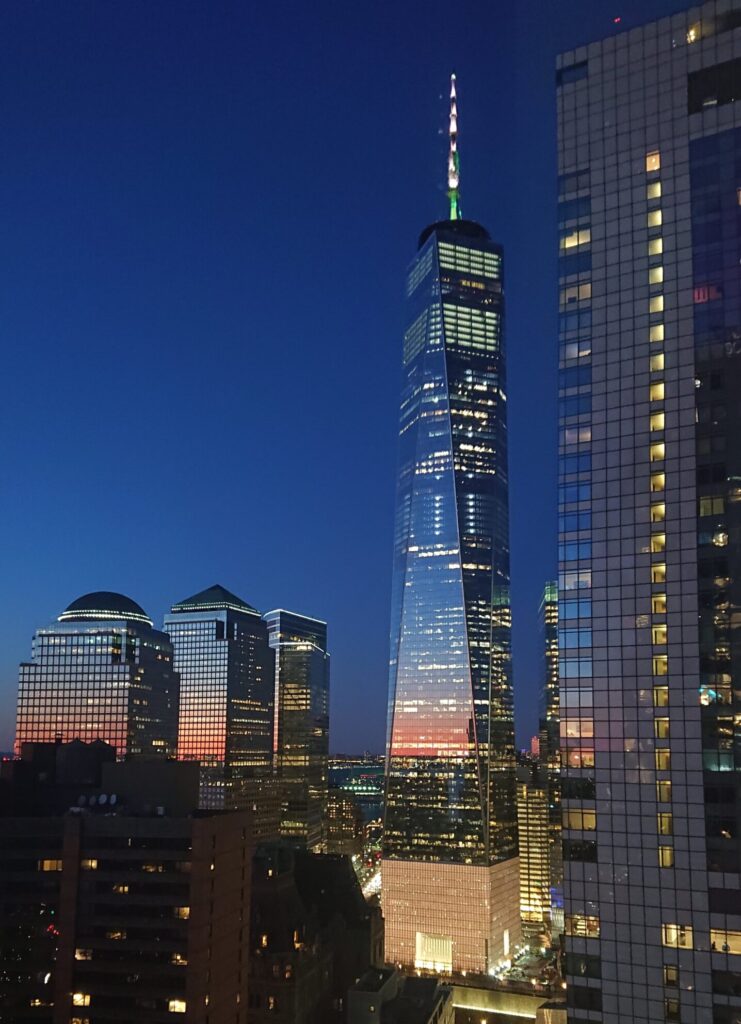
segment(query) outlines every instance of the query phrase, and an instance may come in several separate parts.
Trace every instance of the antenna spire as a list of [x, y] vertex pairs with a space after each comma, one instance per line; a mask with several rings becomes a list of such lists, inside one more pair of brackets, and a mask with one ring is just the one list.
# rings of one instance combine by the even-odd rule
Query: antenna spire
[[456, 77], [453, 72], [450, 81], [449, 147], [447, 177], [448, 190], [447, 194], [450, 206], [450, 220], [457, 220], [461, 218], [459, 185], [460, 179], [460, 171], [459, 156], [457, 146], [457, 110]]

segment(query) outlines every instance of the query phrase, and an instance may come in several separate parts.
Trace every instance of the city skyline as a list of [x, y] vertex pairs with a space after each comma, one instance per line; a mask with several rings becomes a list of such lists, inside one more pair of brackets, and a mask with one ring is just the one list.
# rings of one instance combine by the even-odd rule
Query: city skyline
[[[472, 5], [462, 5], [459, 38], [451, 39], [442, 10], [423, 9], [432, 24], [427, 58], [409, 69], [405, 57], [422, 9], [413, 6], [395, 17], [396, 40], [388, 40], [382, 16], [306, 25], [314, 51], [279, 35], [283, 27], [215, 7], [207, 24], [196, 14], [147, 13], [147, 34], [134, 28], [145, 7], [129, 6], [125, 17], [66, 6], [5, 9], [5, 69], [18, 100], [7, 123], [8, 185], [5, 337], [10, 349], [9, 374], [22, 384], [6, 394], [1, 416], [6, 443], [6, 597], [0, 635], [0, 749], [11, 746], [16, 671], [36, 627], [80, 593], [105, 588], [138, 595], [159, 623], [174, 598], [217, 579], [271, 607], [282, 601], [333, 624], [332, 749], [383, 749], [394, 463], [400, 287], [409, 237], [435, 214], [445, 83], [454, 66], [468, 104], [461, 130], [469, 145], [467, 199], [509, 251], [512, 508], [529, 509], [513, 529], [514, 674], [519, 741], [536, 730], [529, 704], [538, 687], [537, 602], [555, 561], [555, 321], [551, 291], [556, 269], [549, 242], [555, 230], [548, 169], [556, 159], [541, 143], [553, 135], [553, 58], [556, 51], [681, 8], [679, 3], [622, 4], [622, 24], [582, 3], [544, 17], [534, 3], [506, 13], [507, 39]], [[207, 526], [211, 491], [224, 504], [231, 533], [242, 523], [246, 542], [235, 556]], [[232, 478], [227, 446], [216, 442], [223, 428], [252, 455], [251, 488]], [[333, 135], [331, 189], [313, 182], [320, 122]], [[357, 31], [384, 40], [387, 71], [380, 77], [372, 46], [349, 61], [343, 45]], [[371, 224], [385, 227], [351, 270], [340, 255], [347, 233], [367, 236]], [[275, 446], [287, 453], [299, 433], [306, 450], [287, 475], [276, 469]], [[290, 70], [284, 85], [262, 64], [255, 36]], [[317, 295], [329, 280], [341, 292], [341, 319], [333, 318]], [[356, 536], [347, 525], [362, 506], [368, 542], [346, 558]], [[363, 352], [370, 352], [363, 391], [343, 390]], [[293, 277], [298, 315], [281, 308], [284, 281]], [[359, 567], [365, 583], [351, 612], [346, 598]], [[368, 318], [363, 279], [373, 280], [374, 310]], [[389, 149], [395, 157], [393, 189], [386, 180]], [[44, 70], [29, 81], [24, 70], [29, 59]], [[331, 70], [322, 66], [326, 46], [337, 55]], [[358, 722], [354, 708], [361, 693], [367, 711]], [[368, 105], [365, 118], [354, 124], [358, 104]], [[492, 132], [492, 116], [499, 118], [506, 134]], [[337, 437], [338, 418], [354, 426]], [[337, 516], [323, 514], [328, 493]], [[518, 60], [534, 77], [523, 82]], [[544, 372], [531, 376], [534, 357]]]

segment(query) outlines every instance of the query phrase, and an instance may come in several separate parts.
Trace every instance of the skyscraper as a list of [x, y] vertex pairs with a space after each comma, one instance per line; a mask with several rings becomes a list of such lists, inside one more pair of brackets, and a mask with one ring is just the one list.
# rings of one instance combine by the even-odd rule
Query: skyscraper
[[741, 4], [734, 0], [708, 4], [564, 54], [558, 60], [561, 390], [560, 473], [561, 553], [559, 607], [567, 976], [570, 1019], [632, 1024], [661, 1021], [726, 1022], [738, 1020], [741, 946], [740, 768], [741, 608], [741, 490], [741, 312], [740, 283], [741, 91]]
[[549, 872], [551, 895], [551, 923], [554, 931], [560, 930], [562, 922], [562, 880], [563, 876], [562, 857], [562, 816], [560, 796], [560, 734], [558, 657], [558, 581], [549, 581], [545, 586], [539, 611], [541, 640], [543, 653], [543, 675], [540, 700], [540, 724], [539, 733], [540, 775], [548, 795], [548, 819]]
[[53, 624], [35, 631], [31, 661], [20, 665], [16, 736], [16, 753], [24, 743], [99, 739], [115, 747], [120, 760], [130, 755], [174, 756], [177, 744], [179, 680], [172, 663], [172, 648], [168, 636], [153, 629], [151, 620], [137, 603], [118, 593], [98, 592], [85, 595], [72, 602]]
[[327, 623], [299, 614], [279, 609], [265, 613], [264, 617], [269, 633], [269, 642], [275, 653], [275, 707], [273, 741], [274, 764], [281, 788], [283, 804], [281, 834], [316, 852], [325, 849], [328, 789], [329, 683], [330, 658], [327, 649]]
[[481, 225], [460, 216], [455, 77], [450, 86], [449, 218], [423, 230], [407, 279], [408, 326], [404, 338], [399, 463], [394, 547], [387, 752], [387, 785], [382, 870], [387, 959], [411, 967], [483, 971], [507, 955], [519, 935], [518, 869], [510, 647], [509, 556], [505, 367], [503, 341], [502, 249]]
[[201, 765], [200, 805], [205, 808], [230, 808], [244, 805], [245, 780], [268, 776], [272, 771], [272, 733], [274, 668], [275, 658], [268, 641], [268, 630], [258, 611], [220, 585], [215, 585], [174, 605], [163, 623], [173, 645], [175, 667], [181, 679], [178, 754], [180, 760], [198, 760]]

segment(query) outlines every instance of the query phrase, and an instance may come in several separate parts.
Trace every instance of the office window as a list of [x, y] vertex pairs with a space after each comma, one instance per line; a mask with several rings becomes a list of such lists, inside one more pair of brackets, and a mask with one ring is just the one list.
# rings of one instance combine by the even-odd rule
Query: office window
[[596, 812], [592, 810], [574, 810], [570, 809], [563, 811], [562, 818], [564, 828], [587, 830], [594, 830], [596, 827]]
[[186, 1001], [178, 998], [168, 1000], [168, 1011], [174, 1013], [186, 1013]]
[[667, 626], [663, 624], [652, 626], [652, 644], [656, 646], [665, 646], [667, 642]]
[[651, 372], [657, 372], [663, 370], [665, 365], [664, 353], [656, 353], [650, 357], [650, 368]]
[[665, 386], [664, 382], [659, 381], [650, 384], [649, 389], [649, 397], [650, 401], [662, 401], [665, 397]]
[[662, 210], [652, 210], [647, 215], [647, 227], [654, 227], [661, 226], [662, 222]]
[[595, 916], [576, 914], [565, 914], [565, 933], [570, 936], [589, 937], [599, 937], [600, 931], [599, 918]]
[[652, 413], [650, 417], [650, 431], [663, 431], [665, 428], [665, 414], [661, 411], [656, 413]]
[[665, 551], [666, 545], [666, 535], [662, 533], [652, 534], [650, 545], [651, 553], [661, 553]]
[[658, 849], [658, 859], [660, 868], [670, 868], [674, 866], [674, 851], [673, 847], [667, 846], [660, 846]]
[[665, 1014], [666, 1020], [676, 1022], [681, 1021], [680, 1008], [680, 1001], [676, 998], [673, 997], [665, 999]]
[[737, 931], [730, 931], [710, 928], [711, 950], [737, 955], [741, 954], [741, 932]]
[[[659, 255], [663, 253], [663, 237], [657, 237], [649, 240], [648, 245], [648, 256]], [[653, 338], [650, 340], [659, 340]]]
[[667, 803], [671, 801], [671, 781], [665, 780], [660, 780], [656, 782], [657, 796], [657, 801]]
[[38, 862], [38, 870], [46, 872], [61, 872], [63, 869], [63, 863], [61, 859], [45, 859]]
[[649, 303], [649, 313], [655, 313], [662, 312], [664, 309], [664, 299], [663, 295], [657, 295], [650, 298]]
[[658, 171], [661, 166], [660, 151], [651, 151], [646, 154], [645, 163], [645, 169], [647, 173]]
[[646, 191], [646, 199], [653, 199], [660, 198], [662, 193], [661, 181], [655, 181], [648, 183]]
[[661, 503], [656, 503], [651, 505], [650, 514], [650, 519], [651, 523], [657, 523], [665, 521], [666, 507], [663, 502]]
[[666, 676], [668, 673], [668, 655], [654, 655], [652, 658], [652, 668], [654, 676]]
[[671, 752], [667, 749], [664, 748], [655, 750], [655, 760], [656, 770], [661, 771], [668, 771], [671, 767]]
[[652, 493], [662, 492], [665, 488], [665, 473], [660, 472], [651, 474], [650, 481], [650, 489]]
[[693, 931], [692, 927], [688, 925], [672, 924], [664, 924], [662, 927], [662, 941], [665, 946], [677, 948], [692, 948], [693, 940]]
[[652, 583], [659, 584], [666, 582], [666, 564], [662, 563], [658, 563], [651, 566], [651, 579]]
[[723, 514], [725, 509], [725, 504], [723, 496], [706, 496], [699, 499], [699, 516], [719, 514]]
[[656, 816], [656, 826], [659, 836], [670, 836], [673, 834], [674, 826], [673, 816], [668, 812], [660, 811]]
[[659, 739], [668, 739], [670, 736], [670, 719], [662, 717], [654, 719], [654, 727], [655, 737]]
[[655, 324], [650, 327], [649, 332], [649, 339], [651, 343], [665, 341], [665, 324]]
[[679, 968], [675, 965], [666, 964], [663, 969], [664, 981], [664, 985], [671, 987], [678, 986], [679, 982]]
[[658, 594], [652, 595], [652, 613], [658, 615], [666, 614], [667, 607], [666, 598], [666, 594]]
[[75, 992], [72, 996], [72, 1006], [89, 1006], [91, 1002], [91, 997], [89, 993]]
[[668, 686], [662, 686], [653, 686], [653, 703], [654, 707], [667, 707], [669, 704], [669, 691]]
[[649, 284], [661, 284], [664, 279], [664, 273], [663, 266], [657, 266], [649, 269]]

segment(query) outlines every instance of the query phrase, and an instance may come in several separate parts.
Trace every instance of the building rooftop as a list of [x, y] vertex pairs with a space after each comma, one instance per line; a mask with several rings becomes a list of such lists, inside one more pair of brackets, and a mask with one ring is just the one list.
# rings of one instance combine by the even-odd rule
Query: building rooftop
[[173, 605], [171, 609], [172, 613], [203, 611], [230, 610], [259, 614], [256, 609], [219, 584], [215, 584], [196, 594]]
[[128, 597], [119, 593], [103, 591], [86, 594], [71, 602], [58, 618], [59, 622], [74, 621], [103, 620], [124, 619], [128, 621], [144, 623], [152, 627], [152, 621], [140, 605]]
[[380, 991], [394, 975], [396, 973], [394, 968], [370, 968], [358, 981], [355, 986], [356, 990], [366, 993], [372, 993]]

